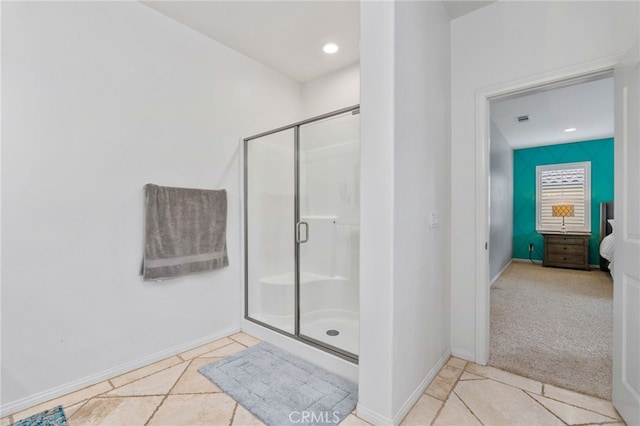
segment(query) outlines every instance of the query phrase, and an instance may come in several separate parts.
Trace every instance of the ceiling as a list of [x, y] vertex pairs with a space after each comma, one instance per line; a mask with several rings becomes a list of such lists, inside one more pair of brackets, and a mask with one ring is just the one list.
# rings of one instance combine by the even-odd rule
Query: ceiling
[[[141, 1], [147, 6], [249, 57], [299, 82], [304, 83], [342, 68], [359, 62], [359, 41], [360, 24], [359, 1], [193, 1], [174, 0], [170, 1]], [[324, 53], [321, 48], [330, 41], [339, 45], [339, 51], [331, 55]]]
[[[261, 0], [255, 1], [225, 0], [174, 0], [170, 1], [156, 0], [140, 1], [147, 6], [299, 82], [304, 83], [359, 62], [360, 2], [348, 0], [314, 0], [281, 1]], [[454, 19], [490, 4], [494, 1], [465, 1], [443, 0], [444, 5], [450, 18]], [[322, 51], [322, 45], [332, 41], [340, 46], [337, 53], [329, 55]]]
[[[504, 100], [493, 101], [490, 105], [490, 114], [492, 119], [510, 145], [515, 149], [612, 137], [614, 132], [614, 90], [612, 77], [600, 79], [525, 95]], [[529, 121], [518, 123], [515, 117], [529, 114]], [[564, 132], [568, 128], [577, 128], [572, 132]]]
[[478, 0], [474, 1], [467, 1], [447, 0], [443, 0], [444, 5], [451, 20], [472, 12], [480, 8], [492, 3], [497, 0], [485, 1]]
[[[360, 1], [305, 0], [287, 1], [256, 0], [252, 1], [229, 0], [225, 1], [147, 0], [143, 4], [301, 83], [307, 82], [359, 62]], [[609, 137], [613, 135], [613, 84], [610, 78], [491, 102], [491, 117], [508, 141], [515, 149], [525, 147]], [[455, 19], [488, 5], [494, 1], [463, 1], [443, 0], [450, 19]], [[321, 47], [329, 41], [339, 45], [339, 51], [331, 56], [323, 52]], [[529, 114], [530, 120], [525, 123], [516, 123], [515, 116]], [[575, 132], [565, 133], [564, 128], [577, 127]]]

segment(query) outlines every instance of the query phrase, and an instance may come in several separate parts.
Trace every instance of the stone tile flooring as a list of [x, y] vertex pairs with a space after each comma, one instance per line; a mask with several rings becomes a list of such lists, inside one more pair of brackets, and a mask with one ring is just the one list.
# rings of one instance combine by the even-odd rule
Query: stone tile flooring
[[[261, 425], [261, 422], [197, 371], [199, 367], [258, 343], [257, 339], [242, 333], [238, 333], [61, 397], [38, 405], [1, 419], [0, 426], [4, 426], [49, 408], [62, 404], [71, 426], [90, 425], [121, 426], [152, 425], [166, 426], [193, 425]], [[490, 367], [482, 366], [452, 357], [443, 368], [403, 421], [401, 425], [527, 425], [624, 425], [611, 403], [532, 380]], [[347, 426], [369, 425], [352, 413], [341, 424]]]

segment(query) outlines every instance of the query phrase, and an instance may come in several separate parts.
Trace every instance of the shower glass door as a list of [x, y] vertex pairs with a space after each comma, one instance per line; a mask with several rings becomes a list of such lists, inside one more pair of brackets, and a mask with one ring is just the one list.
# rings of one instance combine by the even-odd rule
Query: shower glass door
[[246, 260], [246, 312], [248, 316], [271, 327], [293, 334], [295, 330], [295, 245], [293, 227], [295, 216], [294, 167], [295, 163], [294, 136], [294, 129], [288, 129], [255, 139], [246, 144], [245, 153], [245, 238]]
[[359, 313], [359, 118], [356, 107], [353, 107], [244, 139], [245, 183], [245, 318], [271, 329], [352, 360], [357, 360], [359, 333], [358, 321]]
[[299, 134], [299, 183], [298, 187], [299, 213], [298, 229], [299, 239], [299, 307], [300, 313], [299, 332], [302, 337], [316, 341], [348, 354], [358, 355], [359, 331], [359, 180], [360, 173], [359, 115], [348, 112], [343, 114], [300, 126]]

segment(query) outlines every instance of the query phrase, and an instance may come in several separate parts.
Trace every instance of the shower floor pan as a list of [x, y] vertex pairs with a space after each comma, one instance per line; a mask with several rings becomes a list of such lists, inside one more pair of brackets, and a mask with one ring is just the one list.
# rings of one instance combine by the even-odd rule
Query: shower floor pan
[[[300, 335], [332, 346], [355, 355], [359, 354], [359, 317], [358, 313], [354, 311], [334, 310], [322, 310], [302, 315], [300, 327]], [[293, 335], [293, 316], [284, 316], [254, 315], [255, 319], [287, 332]], [[337, 335], [333, 332], [338, 331]]]
[[343, 350], [358, 356], [359, 350], [359, 317], [357, 312], [349, 311], [328, 310], [315, 312], [302, 316], [300, 326], [300, 334]]

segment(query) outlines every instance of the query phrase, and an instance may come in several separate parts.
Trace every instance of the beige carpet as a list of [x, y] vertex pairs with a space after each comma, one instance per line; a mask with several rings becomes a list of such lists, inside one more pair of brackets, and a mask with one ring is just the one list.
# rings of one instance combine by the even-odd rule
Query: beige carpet
[[543, 267], [537, 264], [513, 262], [493, 286], [491, 292], [490, 365], [543, 382], [606, 399], [611, 399], [612, 299], [612, 281], [608, 273], [597, 271], [581, 271]]

